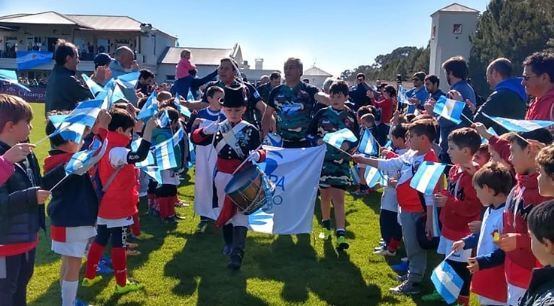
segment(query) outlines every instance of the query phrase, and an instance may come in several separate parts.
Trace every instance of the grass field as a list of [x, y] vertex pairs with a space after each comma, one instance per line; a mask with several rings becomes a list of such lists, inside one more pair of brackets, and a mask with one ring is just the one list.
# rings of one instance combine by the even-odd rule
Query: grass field
[[[131, 277], [146, 285], [144, 291], [118, 296], [113, 294], [115, 283], [112, 275], [91, 288], [79, 288], [78, 297], [95, 305], [300, 305], [431, 305], [414, 298], [391, 295], [387, 290], [398, 284], [389, 264], [399, 262], [399, 256], [386, 261], [383, 257], [370, 254], [380, 239], [378, 219], [379, 194], [356, 199], [347, 194], [347, 228], [350, 247], [346, 253], [339, 256], [334, 249], [333, 241], [323, 241], [315, 238], [321, 227], [314, 216], [314, 235], [274, 236], [249, 232], [247, 240], [246, 254], [242, 270], [234, 273], [226, 270], [227, 258], [221, 254], [222, 240], [218, 230], [212, 227], [204, 234], [194, 233], [199, 219], [193, 212], [192, 206], [177, 209], [186, 219], [174, 226], [166, 225], [149, 216], [141, 216], [143, 234], [139, 242], [142, 255], [128, 258], [128, 266]], [[45, 234], [41, 233], [35, 272], [28, 291], [30, 305], [60, 305], [60, 288], [58, 283], [59, 257], [50, 251], [50, 241]], [[35, 142], [44, 137], [44, 104], [33, 104], [34, 116], [31, 140]], [[190, 169], [188, 179], [179, 189], [180, 198], [189, 203], [193, 202], [194, 173]], [[49, 145], [45, 141], [35, 150], [41, 163], [47, 154]], [[429, 271], [437, 262], [437, 255], [430, 255]], [[425, 288], [427, 293], [431, 291], [430, 280]]]

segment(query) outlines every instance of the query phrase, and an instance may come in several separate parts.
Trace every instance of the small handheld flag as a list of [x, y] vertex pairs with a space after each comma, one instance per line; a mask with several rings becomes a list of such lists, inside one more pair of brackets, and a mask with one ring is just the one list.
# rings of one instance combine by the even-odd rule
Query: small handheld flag
[[95, 97], [105, 89], [103, 87], [99, 85], [87, 75], [85, 74], [81, 74], [81, 75], [87, 86], [91, 92]]
[[174, 148], [178, 145], [180, 140], [184, 137], [184, 132], [181, 127], [171, 138], [164, 141], [154, 146], [153, 152], [156, 162], [157, 167], [161, 170], [171, 169], [177, 167], [177, 158], [175, 154]]
[[428, 195], [433, 194], [434, 189], [442, 175], [446, 166], [445, 164], [429, 162], [428, 161], [421, 164], [411, 180], [410, 185], [413, 188], [423, 193]]
[[527, 132], [535, 130], [541, 128], [548, 128], [554, 125], [554, 121], [536, 120], [520, 120], [498, 117], [490, 116], [483, 113], [484, 116], [492, 120], [498, 124], [510, 131], [517, 132]]
[[180, 114], [181, 114], [186, 117], [191, 117], [191, 113], [189, 109], [186, 107], [180, 104], [180, 97], [178, 93], [177, 92], [174, 100], [174, 104], [177, 108]]
[[156, 114], [158, 109], [157, 102], [157, 95], [156, 91], [153, 91], [139, 112], [137, 116], [137, 119], [147, 121], [148, 119]]
[[464, 281], [446, 261], [442, 261], [433, 271], [431, 278], [432, 282], [436, 289], [438, 293], [442, 296], [446, 303], [451, 304], [456, 302], [464, 283]]
[[[497, 136], [499, 135], [496, 132], [493, 128], [494, 127], [491, 127], [487, 129], [487, 132], [492, 135]], [[488, 140], [482, 137], [481, 136], [482, 144], [488, 144]]]
[[364, 133], [361, 139], [360, 143], [358, 147], [358, 152], [366, 154], [372, 156], [378, 156], [379, 154], [379, 146], [377, 142], [369, 129], [365, 129]]
[[353, 143], [357, 141], [357, 137], [354, 135], [352, 131], [346, 128], [341, 129], [335, 132], [329, 133], [328, 133], [323, 137], [323, 141], [328, 144], [340, 150], [343, 143], [345, 141], [353, 142]]
[[140, 73], [138, 72], [131, 72], [117, 77], [117, 80], [119, 80], [122, 82], [124, 87], [128, 88], [132, 88], [136, 86]]
[[0, 69], [0, 81], [6, 82], [13, 85], [17, 86], [25, 90], [30, 92], [31, 90], [25, 86], [19, 83], [16, 72], [12, 70]]
[[168, 127], [169, 126], [171, 122], [167, 109], [163, 111], [157, 120], [158, 126], [162, 128]]
[[108, 141], [107, 139], [102, 142], [99, 138], [95, 138], [87, 150], [77, 152], [71, 157], [70, 161], [66, 164], [65, 169], [67, 175], [71, 174], [82, 175], [85, 173], [102, 158], [105, 152], [107, 147]]
[[163, 178], [161, 174], [162, 169], [161, 171], [158, 167], [154, 166], [147, 166], [140, 169], [149, 176], [153, 178], [158, 184], [163, 184]]
[[372, 188], [379, 184], [383, 186], [386, 185], [386, 181], [384, 177], [380, 171], [376, 168], [368, 166], [366, 166], [364, 177], [366, 181], [368, 187]]
[[408, 98], [406, 94], [407, 90], [401, 85], [400, 85], [398, 90], [398, 94], [397, 99], [399, 103], [403, 104], [407, 104], [409, 103]]
[[465, 106], [464, 102], [454, 100], [446, 98], [446, 96], [441, 96], [436, 102], [433, 111], [436, 114], [440, 116], [457, 124], [461, 123], [461, 118], [463, 110]]
[[[149, 152], [146, 159], [143, 161], [138, 163], [134, 163], [137, 168], [140, 168], [153, 165], [155, 164], [155, 160], [151, 150]], [[138, 150], [139, 147], [142, 140], [142, 138], [137, 138], [137, 139], [131, 142], [131, 149], [134, 151]]]

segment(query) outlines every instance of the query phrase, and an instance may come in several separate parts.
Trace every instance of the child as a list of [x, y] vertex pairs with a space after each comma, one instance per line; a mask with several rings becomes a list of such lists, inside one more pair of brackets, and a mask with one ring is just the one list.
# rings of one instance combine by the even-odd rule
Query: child
[[[44, 162], [44, 168], [45, 174], [43, 179], [45, 188], [51, 189], [63, 179], [63, 182], [54, 189], [51, 200], [48, 206], [48, 214], [51, 220], [51, 228], [52, 250], [63, 257], [60, 272], [62, 306], [71, 306], [81, 302], [76, 300], [81, 260], [85, 255], [86, 249], [90, 238], [97, 236], [95, 227], [98, 209], [98, 199], [89, 174], [85, 173], [81, 175], [71, 174], [66, 179], [65, 167], [73, 155], [81, 149], [82, 144], [64, 140], [61, 135], [57, 134], [49, 137], [52, 149]], [[104, 111], [99, 114], [97, 122], [101, 125], [106, 127], [111, 117]], [[56, 129], [52, 121], [48, 121], [46, 127], [46, 135], [52, 135]]]
[[[373, 254], [388, 256], [395, 256], [402, 238], [402, 229], [398, 221], [398, 203], [396, 189], [396, 183], [401, 174], [397, 171], [392, 171], [387, 173], [388, 183], [383, 192], [381, 200], [380, 221], [381, 236], [384, 242], [383, 246], [376, 248]], [[404, 154], [407, 150], [406, 141], [407, 125], [398, 124], [392, 127], [390, 133], [393, 150], [384, 152], [385, 158], [390, 159]]]
[[[196, 145], [196, 152], [195, 177], [195, 187], [194, 205], [195, 211], [200, 217], [200, 222], [197, 228], [199, 232], [203, 232], [207, 229], [208, 222], [216, 219], [218, 215], [217, 196], [213, 182], [214, 173], [217, 156], [214, 146], [211, 143], [207, 145]], [[225, 119], [220, 102], [224, 96], [224, 89], [218, 86], [212, 86], [207, 89], [206, 94], [209, 106], [201, 110], [196, 114], [193, 114], [190, 120], [191, 125], [188, 130], [193, 131], [199, 127], [203, 128], [217, 122], [223, 122]]]
[[387, 160], [383, 159], [367, 158], [361, 155], [353, 155], [354, 162], [364, 163], [383, 171], [399, 171], [401, 174], [397, 182], [396, 188], [398, 197], [398, 203], [401, 210], [400, 215], [403, 236], [409, 263], [409, 271], [404, 281], [398, 286], [390, 289], [392, 293], [403, 294], [418, 294], [420, 290], [420, 284], [423, 279], [426, 270], [427, 258], [426, 252], [419, 244], [416, 233], [416, 222], [423, 217], [427, 210], [426, 232], [430, 238], [432, 231], [432, 210], [425, 207], [433, 205], [433, 196], [423, 195], [424, 203], [423, 203], [417, 190], [410, 187], [411, 180], [420, 164], [425, 161], [438, 162], [437, 157], [431, 146], [436, 136], [435, 122], [431, 119], [423, 119], [412, 122], [409, 126], [408, 131], [411, 150], [398, 157]]
[[[358, 111], [358, 121], [360, 126], [360, 130], [357, 137], [361, 140], [366, 130], [369, 130], [374, 137], [375, 118], [372, 113], [365, 113], [359, 116], [360, 111]], [[357, 172], [360, 179], [358, 190], [352, 193], [357, 196], [360, 196], [368, 193], [370, 190], [365, 179], [365, 165], [356, 165], [354, 169]], [[365, 107], [359, 108], [361, 109]]]
[[554, 197], [554, 145], [550, 145], [542, 149], [537, 156], [536, 161], [539, 167], [538, 186], [539, 192], [541, 196], [548, 197]]
[[470, 250], [477, 247], [476, 257], [470, 258], [468, 268], [472, 274], [471, 291], [478, 295], [478, 300], [481, 305], [506, 305], [507, 297], [507, 287], [504, 269], [504, 252], [496, 245], [496, 241], [503, 230], [502, 216], [507, 197], [513, 185], [513, 181], [510, 170], [498, 163], [492, 162], [480, 169], [474, 174], [472, 182], [481, 204], [486, 207], [480, 231], [455, 242], [452, 247], [452, 251], [459, 252], [463, 250]]
[[[38, 230], [45, 227], [44, 203], [50, 195], [49, 191], [40, 189], [41, 176], [39, 166], [35, 154], [31, 153], [15, 164], [15, 171], [0, 188], [0, 300], [3, 305], [26, 305], [27, 286], [33, 273], [36, 247], [38, 242]], [[6, 154], [20, 142], [27, 141], [30, 133], [32, 116], [31, 106], [21, 98], [12, 95], [0, 94], [0, 154]]]
[[106, 138], [108, 142], [106, 152], [100, 161], [98, 167], [98, 172], [104, 193], [100, 201], [97, 223], [97, 235], [89, 250], [86, 267], [85, 276], [82, 282], [82, 286], [89, 287], [101, 281], [102, 277], [96, 275], [97, 265], [105, 247], [110, 240], [111, 246], [111, 254], [116, 282], [115, 293], [122, 294], [141, 289], [143, 285], [127, 280], [126, 254], [125, 249], [128, 226], [133, 225], [133, 215], [137, 213], [138, 191], [138, 183], [137, 170], [133, 164], [143, 161], [146, 157], [150, 149], [152, 130], [157, 122], [152, 118], [147, 122], [141, 143], [135, 153], [126, 148], [131, 141], [135, 120], [127, 111], [115, 108], [110, 111], [112, 119], [109, 125]]
[[185, 98], [187, 97], [192, 81], [193, 77], [191, 73], [196, 69], [196, 66], [190, 62], [191, 56], [191, 50], [185, 49], [181, 51], [179, 63], [176, 66], [176, 73], [175, 75], [176, 81], [174, 85], [174, 90], [181, 96]]
[[[467, 223], [480, 219], [481, 205], [472, 184], [472, 177], [479, 165], [473, 163], [473, 157], [480, 147], [481, 139], [479, 135], [473, 128], [460, 128], [451, 132], [448, 137], [448, 154], [454, 166], [450, 169], [448, 177], [448, 190], [435, 195], [435, 202], [437, 207], [441, 207], [440, 214], [440, 220], [442, 224], [441, 234], [437, 253], [447, 256], [451, 252], [453, 243], [471, 234]], [[467, 250], [459, 250], [450, 256], [446, 261], [464, 281], [463, 285], [458, 298], [458, 304], [469, 305], [469, 292], [471, 276], [466, 264], [471, 254], [471, 249]], [[423, 301], [430, 301], [441, 297], [437, 292], [423, 297]]]
[[227, 119], [220, 123], [214, 123], [203, 128], [196, 129], [192, 134], [193, 144], [206, 145], [213, 143], [217, 151], [216, 174], [214, 180], [217, 192], [218, 204], [221, 210], [216, 222], [216, 226], [223, 226], [223, 236], [225, 244], [224, 254], [230, 256], [228, 267], [232, 270], [240, 269], [244, 255], [248, 222], [248, 216], [237, 210], [231, 200], [226, 196], [225, 189], [233, 174], [246, 158], [250, 161], [260, 162], [265, 160], [265, 150], [257, 150], [261, 143], [258, 129], [253, 125], [243, 120], [242, 117], [246, 110], [245, 101], [245, 87], [225, 87], [224, 99], [222, 104], [225, 115]]
[[480, 148], [478, 150], [474, 155], [473, 158], [473, 162], [474, 162], [480, 166], [478, 167], [483, 167], [485, 164], [489, 162], [491, 158], [491, 153], [490, 155], [488, 144], [481, 144]]
[[[159, 216], [161, 220], [167, 223], [173, 223], [177, 221], [175, 206], [179, 201], [177, 197], [177, 187], [180, 182], [176, 170], [180, 168], [182, 162], [181, 158], [181, 151], [180, 146], [175, 146], [174, 149], [175, 156], [178, 156], [177, 161], [177, 167], [160, 171], [163, 184], [158, 184], [154, 192], [156, 199], [156, 206], [159, 210]], [[159, 124], [166, 126], [159, 126], [152, 131], [152, 144], [156, 145], [171, 138], [179, 128], [179, 113], [175, 108], [171, 107], [173, 101], [169, 101], [165, 103], [162, 103], [158, 115], [158, 119], [167, 115], [167, 122], [161, 122], [161, 118]]]
[[499, 247], [506, 253], [505, 265], [506, 277], [508, 285], [508, 303], [513, 306], [518, 304], [529, 284], [532, 270], [535, 266], [536, 260], [530, 248], [530, 238], [527, 228], [527, 216], [532, 208], [549, 199], [539, 194], [537, 178], [538, 174], [535, 160], [537, 153], [529, 144], [528, 140], [535, 140], [544, 144], [549, 144], [553, 141], [549, 131], [545, 129], [538, 129], [533, 131], [518, 134], [510, 134], [510, 159], [516, 174], [516, 184], [508, 197], [503, 221], [504, 230], [498, 242]]
[[[348, 158], [344, 151], [349, 151], [357, 145], [357, 141], [353, 143], [345, 141], [342, 145], [342, 152], [334, 147], [328, 146], [325, 156], [319, 183], [321, 198], [320, 206], [321, 204], [322, 224], [325, 231], [319, 236], [323, 239], [329, 239], [331, 232], [330, 214], [331, 212], [331, 200], [333, 203], [335, 215], [337, 241], [338, 249], [348, 249], [349, 246], [346, 240], [344, 200], [344, 191], [352, 182]], [[339, 81], [332, 84], [330, 88], [330, 106], [324, 108], [318, 111], [314, 117], [309, 127], [308, 134], [315, 136], [317, 139], [321, 139], [328, 133], [334, 132], [346, 128], [351, 130], [354, 135], [359, 131], [355, 113], [344, 105], [348, 97], [349, 88], [344, 81]]]
[[544, 305], [554, 305], [554, 206], [554, 200], [551, 200], [534, 207], [531, 211], [528, 217], [528, 221], [529, 233], [531, 237], [531, 248], [534, 255], [543, 267], [533, 270], [529, 287], [522, 299], [519, 305], [523, 306]]

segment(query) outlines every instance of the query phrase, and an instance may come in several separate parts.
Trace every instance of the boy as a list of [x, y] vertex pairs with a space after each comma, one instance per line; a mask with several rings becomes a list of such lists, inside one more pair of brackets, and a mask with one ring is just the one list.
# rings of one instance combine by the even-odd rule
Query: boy
[[[197, 228], [199, 232], [203, 232], [207, 229], [208, 222], [215, 220], [218, 214], [217, 197], [213, 183], [214, 172], [217, 156], [214, 146], [210, 143], [209, 145], [196, 145], [195, 181], [194, 188], [195, 193], [194, 200], [194, 207], [195, 211], [200, 217], [200, 222]], [[191, 125], [187, 130], [192, 131], [199, 127], [205, 127], [217, 122], [223, 122], [225, 119], [220, 102], [224, 97], [224, 91], [222, 87], [216, 86], [212, 86], [207, 89], [206, 94], [209, 106], [201, 110], [196, 114], [193, 114], [190, 120]]]
[[98, 167], [98, 172], [104, 193], [100, 201], [97, 223], [97, 235], [89, 250], [86, 267], [85, 276], [82, 282], [82, 286], [89, 287], [101, 281], [102, 277], [96, 275], [97, 266], [104, 249], [109, 240], [111, 244], [111, 254], [116, 282], [115, 293], [122, 294], [141, 289], [143, 285], [127, 280], [126, 253], [125, 249], [128, 226], [133, 224], [133, 215], [137, 213], [138, 191], [138, 183], [137, 170], [133, 164], [143, 161], [147, 156], [150, 148], [152, 131], [157, 121], [153, 118], [147, 122], [141, 143], [136, 153], [126, 149], [131, 141], [135, 121], [131, 115], [125, 110], [115, 108], [110, 111], [112, 119], [108, 127], [106, 138], [108, 142], [106, 152], [100, 161]]
[[536, 161], [539, 167], [538, 186], [539, 192], [541, 196], [550, 197], [554, 197], [554, 145], [550, 145], [542, 149], [537, 156]]
[[[0, 188], [0, 300], [3, 305], [13, 306], [26, 305], [26, 289], [34, 270], [35, 251], [38, 241], [38, 230], [45, 227], [45, 216], [43, 204], [50, 195], [49, 191], [40, 189], [40, 170], [35, 155], [31, 153], [24, 159], [14, 164], [15, 171]], [[31, 130], [32, 110], [30, 105], [22, 99], [13, 95], [0, 94], [0, 154], [4, 154], [19, 143], [27, 141]]]
[[[383, 192], [381, 200], [380, 221], [381, 236], [383, 240], [383, 246], [375, 248], [374, 254], [386, 256], [395, 256], [402, 238], [402, 229], [398, 221], [398, 203], [396, 189], [396, 183], [400, 175], [399, 171], [392, 171], [387, 173], [388, 179], [388, 183]], [[392, 151], [383, 152], [386, 158], [393, 158], [403, 154], [407, 151], [406, 141], [407, 125], [398, 124], [392, 127], [390, 134], [392, 146]]]
[[532, 208], [549, 199], [539, 194], [537, 178], [538, 174], [535, 159], [538, 152], [528, 143], [533, 140], [549, 145], [552, 141], [552, 137], [549, 131], [545, 129], [538, 129], [533, 131], [521, 133], [519, 135], [511, 134], [509, 138], [510, 146], [510, 159], [516, 174], [516, 185], [509, 194], [504, 215], [504, 230], [498, 242], [499, 247], [506, 253], [505, 266], [506, 277], [508, 284], [508, 304], [517, 305], [529, 284], [532, 270], [535, 266], [536, 260], [530, 248], [530, 238], [527, 228], [527, 216]]
[[[52, 198], [48, 206], [48, 214], [51, 220], [51, 228], [52, 250], [63, 257], [60, 273], [61, 279], [61, 297], [63, 306], [71, 306], [83, 302], [76, 300], [78, 287], [79, 273], [81, 266], [81, 260], [85, 255], [89, 239], [97, 235], [95, 227], [98, 209], [98, 199], [89, 174], [85, 173], [81, 175], [71, 174], [66, 179], [65, 167], [73, 155], [81, 149], [82, 143], [77, 143], [65, 140], [58, 134], [52, 135], [56, 129], [52, 121], [48, 121], [46, 127], [46, 133], [49, 137], [52, 149], [44, 162], [44, 168], [45, 174], [43, 179], [45, 188], [50, 189], [63, 179], [64, 181], [53, 191]], [[97, 120], [98, 126], [107, 127], [111, 116], [102, 110]]]
[[[158, 184], [154, 192], [156, 199], [156, 206], [159, 210], [159, 216], [164, 223], [173, 223], [177, 222], [177, 218], [175, 210], [175, 206], [179, 201], [177, 197], [177, 187], [180, 183], [177, 172], [176, 170], [180, 168], [182, 162], [182, 158], [177, 158], [177, 166], [172, 169], [161, 170], [162, 184]], [[152, 133], [152, 144], [155, 145], [159, 144], [171, 138], [179, 128], [179, 113], [176, 109], [172, 107], [172, 101], [161, 103], [158, 118], [164, 117], [167, 113], [167, 122], [160, 122], [160, 125], [166, 125], [156, 127]], [[175, 156], [181, 157], [181, 150], [180, 146], [174, 146], [174, 152]]]
[[432, 234], [432, 209], [426, 208], [433, 205], [433, 195], [424, 195], [422, 204], [421, 194], [410, 186], [411, 180], [420, 164], [425, 161], [438, 162], [437, 157], [431, 146], [436, 136], [434, 119], [421, 119], [413, 122], [409, 126], [408, 131], [411, 150], [398, 157], [387, 160], [383, 159], [367, 158], [361, 155], [353, 155], [354, 162], [364, 163], [383, 171], [397, 171], [401, 173], [396, 186], [399, 206], [401, 209], [400, 218], [404, 240], [409, 262], [409, 270], [407, 276], [400, 278], [404, 281], [398, 286], [390, 289], [391, 292], [399, 294], [418, 294], [420, 290], [420, 284], [425, 274], [427, 259], [426, 251], [419, 245], [416, 233], [416, 223], [427, 211], [426, 232], [429, 238]]
[[479, 165], [479, 167], [482, 167], [490, 161], [491, 157], [488, 144], [481, 144], [479, 150], [475, 153], [473, 157], [473, 161]]
[[463, 250], [470, 250], [477, 247], [476, 257], [470, 258], [468, 268], [472, 274], [471, 291], [478, 295], [478, 300], [481, 305], [506, 305], [507, 292], [504, 268], [504, 253], [495, 243], [503, 229], [502, 217], [507, 197], [513, 185], [513, 179], [510, 170], [498, 163], [492, 162], [479, 169], [473, 176], [473, 186], [482, 205], [486, 207], [480, 231], [455, 242], [452, 247], [452, 251], [459, 252]]
[[[343, 152], [332, 146], [327, 146], [327, 150], [325, 156], [319, 183], [321, 198], [320, 206], [321, 204], [322, 223], [324, 230], [320, 238], [324, 239], [329, 239], [331, 232], [331, 224], [330, 220], [331, 206], [331, 200], [333, 203], [336, 223], [337, 249], [342, 250], [349, 247], [345, 237], [345, 223], [344, 194], [346, 187], [350, 185], [352, 181], [349, 164], [348, 156]], [[330, 88], [330, 106], [324, 108], [318, 111], [314, 117], [309, 127], [308, 134], [313, 136], [320, 141], [328, 133], [334, 132], [344, 128], [350, 129], [355, 136], [359, 130], [355, 113], [345, 106], [349, 90], [348, 85], [343, 81], [339, 81], [332, 84]], [[347, 142], [342, 143], [342, 151], [351, 151], [357, 144], [357, 140], [355, 143]]]
[[554, 305], [554, 206], [554, 201], [551, 200], [533, 208], [528, 217], [529, 233], [531, 237], [531, 248], [533, 253], [537, 259], [544, 268], [533, 269], [531, 281], [528, 289], [519, 305], [522, 306]]
[[[454, 166], [450, 169], [448, 177], [448, 190], [435, 195], [435, 205], [440, 208], [440, 219], [442, 226], [440, 239], [437, 253], [445, 256], [451, 252], [453, 243], [470, 234], [468, 223], [479, 220], [482, 208], [472, 183], [472, 177], [479, 166], [473, 162], [473, 157], [481, 145], [481, 138], [475, 130], [470, 128], [461, 128], [452, 131], [448, 137], [448, 155]], [[460, 250], [451, 255], [446, 261], [464, 281], [463, 285], [458, 298], [458, 304], [469, 305], [469, 291], [471, 276], [466, 264], [471, 254], [471, 249], [467, 250]], [[423, 297], [424, 301], [435, 300], [441, 296], [437, 292]]]
[[248, 222], [248, 216], [237, 210], [236, 207], [226, 195], [225, 188], [233, 176], [245, 159], [256, 162], [265, 161], [265, 150], [259, 150], [261, 142], [258, 129], [253, 125], [241, 119], [246, 110], [245, 99], [245, 87], [225, 87], [224, 99], [222, 104], [225, 115], [227, 119], [220, 123], [215, 122], [208, 126], [196, 129], [192, 134], [192, 142], [198, 145], [208, 145], [212, 142], [217, 151], [216, 174], [214, 180], [217, 192], [218, 204], [221, 209], [215, 225], [223, 226], [224, 254], [230, 257], [228, 268], [232, 270], [240, 269], [244, 255]]

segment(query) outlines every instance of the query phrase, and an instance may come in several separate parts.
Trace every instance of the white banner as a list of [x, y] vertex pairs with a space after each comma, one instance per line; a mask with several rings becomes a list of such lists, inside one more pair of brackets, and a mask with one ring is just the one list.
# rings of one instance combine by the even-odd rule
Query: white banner
[[311, 233], [314, 208], [322, 166], [326, 150], [326, 144], [317, 147], [305, 148], [280, 148], [268, 146], [262, 146], [267, 152], [266, 162], [259, 164], [260, 168], [275, 185], [275, 191], [272, 198], [268, 204], [249, 216], [249, 225], [252, 230], [259, 232], [277, 234], [290, 234]]

